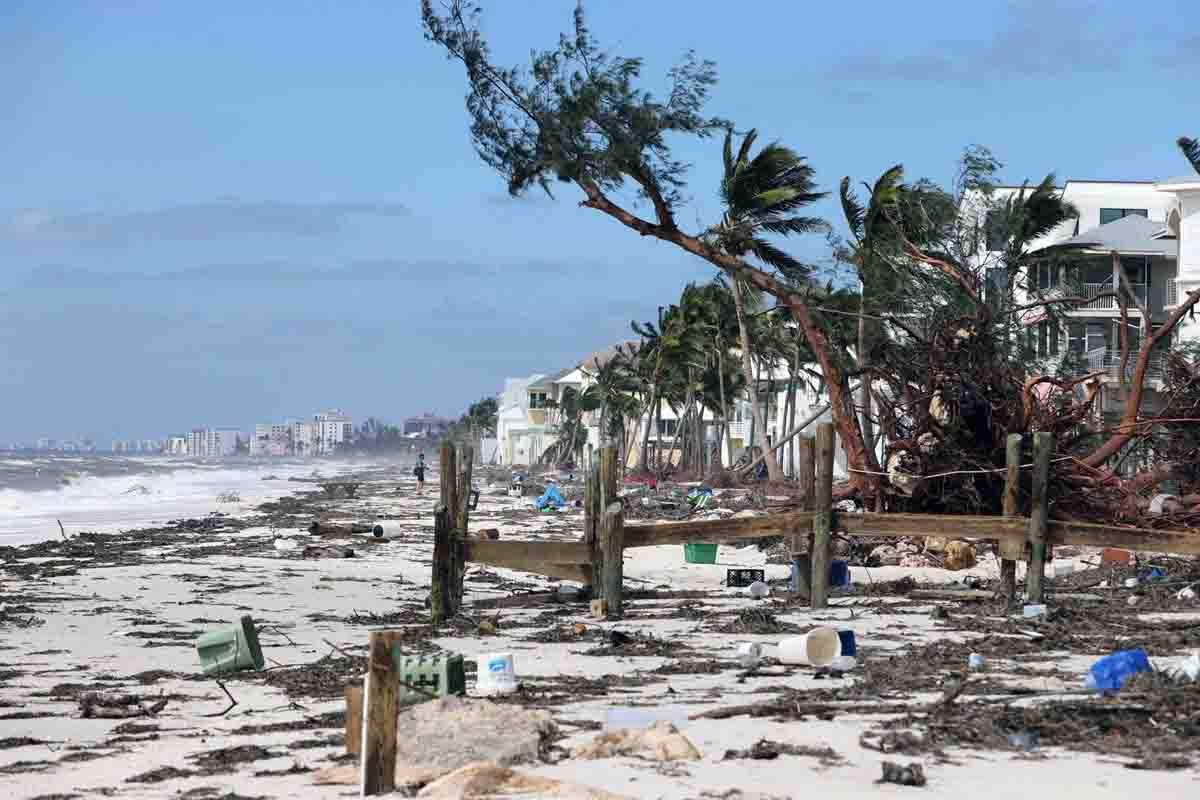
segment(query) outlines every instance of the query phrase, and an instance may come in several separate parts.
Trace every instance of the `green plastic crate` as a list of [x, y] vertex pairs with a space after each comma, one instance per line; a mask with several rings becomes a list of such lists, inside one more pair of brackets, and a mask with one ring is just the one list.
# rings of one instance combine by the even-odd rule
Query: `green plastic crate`
[[701, 543], [687, 543], [683, 545], [684, 549], [685, 560], [687, 563], [704, 564], [715, 564], [717, 559], [717, 553], [719, 545], [715, 544]]
[[415, 655], [401, 656], [397, 644], [393, 650], [393, 658], [400, 676], [400, 704], [418, 703], [429, 699], [431, 694], [440, 697], [452, 695], [466, 695], [466, 683], [463, 657], [458, 654]]

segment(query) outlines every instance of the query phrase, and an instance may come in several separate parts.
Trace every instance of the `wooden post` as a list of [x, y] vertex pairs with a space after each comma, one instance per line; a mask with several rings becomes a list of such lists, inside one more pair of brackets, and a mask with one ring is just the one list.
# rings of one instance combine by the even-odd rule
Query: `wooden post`
[[462, 599], [462, 575], [465, 570], [463, 540], [463, 534], [455, 530], [460, 508], [458, 497], [458, 474], [455, 447], [450, 441], [444, 441], [441, 446], [439, 469], [439, 484], [441, 501], [435, 510], [433, 575], [431, 585], [431, 615], [435, 625], [444, 623], [458, 613]]
[[[812, 436], [799, 437], [797, 444], [798, 452], [796, 464], [798, 487], [802, 510], [811, 511], [814, 507], [815, 467], [815, 442]], [[793, 562], [793, 573], [795, 580], [794, 591], [800, 595], [811, 597], [810, 577], [812, 570], [812, 557], [813, 535], [810, 529], [807, 533], [794, 535], [792, 544]], [[806, 537], [807, 551], [801, 554], [802, 547], [801, 536]]]
[[623, 523], [623, 508], [620, 502], [613, 502], [606, 507], [600, 522], [600, 537], [602, 554], [603, 576], [602, 590], [608, 616], [614, 618], [621, 618], [622, 612], [624, 530]]
[[463, 550], [464, 545], [469, 529], [469, 511], [472, 487], [474, 449], [470, 444], [463, 444], [457, 455], [457, 482], [453, 547], [454, 553], [454, 570], [453, 577], [454, 595], [457, 599], [456, 610], [461, 607], [464, 590], [464, 582], [466, 567]]
[[1048, 480], [1050, 459], [1055, 447], [1053, 434], [1046, 432], [1034, 433], [1033, 477], [1032, 500], [1028, 533], [1030, 556], [1026, 577], [1026, 595], [1029, 602], [1040, 603], [1043, 599], [1044, 570], [1047, 550], [1046, 539], [1048, 516]]
[[442, 442], [440, 453], [439, 471], [440, 504], [451, 510], [451, 522], [452, 526], [457, 520], [457, 511], [459, 507], [457, 501], [457, 483], [458, 477], [456, 451], [453, 443], [447, 440]]
[[394, 790], [397, 753], [397, 719], [399, 695], [399, 677], [391, 648], [392, 636], [386, 631], [373, 631], [370, 636], [367, 677], [365, 681], [361, 768], [361, 795], [366, 796], [386, 793]]
[[821, 423], [818, 427], [816, 441], [815, 498], [813, 529], [814, 536], [811, 551], [812, 574], [811, 585], [811, 607], [815, 609], [825, 608], [827, 603], [831, 553], [832, 497], [835, 435], [833, 423]]
[[590, 554], [592, 595], [599, 598], [602, 594], [603, 586], [602, 554], [600, 548], [598, 532], [599, 528], [600, 491], [599, 468], [596, 464], [590, 468], [586, 476], [585, 491], [585, 525], [584, 540], [588, 545]]
[[601, 537], [601, 528], [604, 511], [610, 504], [616, 501], [617, 471], [616, 448], [610, 444], [600, 448], [598, 462], [595, 471], [595, 481], [591, 497], [592, 525], [591, 533], [592, 537], [593, 595], [602, 597], [604, 590], [604, 561]]
[[617, 484], [619, 467], [616, 447], [611, 444], [601, 448], [600, 459], [600, 488], [599, 509], [606, 509], [609, 505], [617, 500]]
[[348, 685], [344, 692], [346, 703], [345, 738], [345, 746], [347, 755], [360, 755], [361, 747], [363, 731], [363, 709], [364, 689], [363, 685]]
[[[1014, 517], [1019, 515], [1019, 497], [1021, 448], [1022, 436], [1018, 434], [1010, 434], [1006, 441], [1006, 474], [1003, 498], [1003, 517]], [[1024, 545], [1012, 547], [1006, 539], [999, 543], [998, 549], [1001, 557], [1000, 576], [1001, 590], [1008, 605], [1012, 605], [1016, 597], [1016, 561], [1024, 557]]]

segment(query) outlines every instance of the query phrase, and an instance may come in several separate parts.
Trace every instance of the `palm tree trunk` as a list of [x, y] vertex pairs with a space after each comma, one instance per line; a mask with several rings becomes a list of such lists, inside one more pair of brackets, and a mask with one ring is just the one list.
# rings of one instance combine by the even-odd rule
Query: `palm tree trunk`
[[[753, 371], [751, 359], [750, 339], [746, 323], [744, 306], [742, 294], [743, 288], [740, 283], [734, 282], [733, 289], [735, 308], [741, 342], [743, 370], [749, 387], [750, 400], [753, 417], [752, 424], [756, 424], [761, 429], [765, 431], [765, 425], [758, 397], [757, 385]], [[778, 481], [784, 479], [775, 456], [770, 450], [766, 450], [765, 462], [767, 466], [769, 480]]]
[[864, 279], [861, 283], [860, 302], [860, 313], [858, 321], [858, 341], [857, 345], [858, 365], [862, 373], [859, 404], [861, 408], [861, 427], [863, 440], [867, 448], [874, 452], [875, 448], [875, 441], [872, 417], [871, 379], [865, 371], [868, 366], [868, 336], [866, 314], [867, 307], [866, 300], [866, 285]]
[[646, 426], [642, 436], [642, 440], [638, 471], [643, 472], [648, 469], [648, 454], [650, 434], [652, 424], [656, 429], [657, 423], [654, 412], [657, 400], [657, 383], [652, 385], [649, 403], [646, 408], [646, 412], [643, 418], [646, 419]]
[[[728, 456], [732, 461], [732, 439], [729, 424], [729, 409], [726, 398], [723, 371], [723, 362], [722, 345], [718, 340], [716, 350], [718, 374], [719, 397], [722, 414], [721, 437], [726, 443], [728, 451]], [[721, 465], [723, 466], [723, 456]]]

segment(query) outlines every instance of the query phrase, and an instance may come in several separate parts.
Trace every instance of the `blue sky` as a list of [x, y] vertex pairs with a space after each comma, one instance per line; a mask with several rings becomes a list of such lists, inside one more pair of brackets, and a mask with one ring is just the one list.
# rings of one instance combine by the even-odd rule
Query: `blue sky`
[[[630, 319], [650, 319], [687, 281], [707, 278], [712, 270], [662, 245], [630, 235], [602, 216], [580, 208], [569, 186], [556, 198], [507, 199], [502, 180], [476, 159], [467, 136], [463, 71], [421, 38], [416, 0], [183, 4], [113, 0], [105, 4], [10, 0], [0, 11], [0, 94], [7, 108], [0, 135], [0, 283], [0, 441], [48, 436], [147, 437], [207, 424], [241, 426], [340, 405], [357, 417], [460, 412], [470, 401], [498, 390], [505, 376], [557, 369], [628, 334]], [[718, 62], [720, 77], [709, 110], [807, 154], [828, 189], [844, 175], [866, 180], [899, 161], [911, 175], [948, 181], [964, 145], [985, 143], [1006, 163], [1005, 178], [1153, 179], [1186, 171], [1172, 141], [1181, 134], [1200, 135], [1200, 104], [1192, 78], [1200, 65], [1200, 9], [1195, 2], [1158, 2], [1150, 12], [1116, 2], [841, 4], [593, 0], [587, 6], [593, 31], [614, 52], [644, 56], [650, 89], [687, 48]], [[574, 0], [494, 0], [485, 4], [485, 25], [498, 60], [517, 62], [570, 26]], [[719, 142], [682, 143], [679, 152], [695, 165], [683, 223], [697, 227], [715, 218]], [[808, 258], [821, 259], [825, 245], [818, 237], [794, 246]], [[834, 220], [838, 209], [829, 202], [817, 211]]]

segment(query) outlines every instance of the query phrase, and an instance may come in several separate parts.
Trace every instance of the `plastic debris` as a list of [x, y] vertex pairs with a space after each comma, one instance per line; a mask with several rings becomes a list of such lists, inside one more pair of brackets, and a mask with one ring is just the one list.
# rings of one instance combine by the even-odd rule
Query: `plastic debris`
[[1026, 604], [1023, 609], [1023, 616], [1026, 618], [1036, 618], [1046, 616], [1047, 612], [1047, 606], [1044, 604]]
[[970, 653], [968, 659], [968, 668], [975, 671], [984, 669], [986, 663], [984, 657], [978, 653]]
[[1119, 651], [1098, 660], [1091, 667], [1085, 679], [1085, 687], [1104, 693], [1116, 693], [1133, 674], [1152, 671], [1147, 654], [1140, 648]]
[[1181, 590], [1176, 594], [1176, 598], [1180, 600], [1194, 600], [1196, 597], [1196, 591], [1190, 586]]
[[771, 589], [764, 581], [756, 581], [748, 587], [748, 592], [751, 597], [757, 599], [763, 599], [767, 597], [771, 594]]

